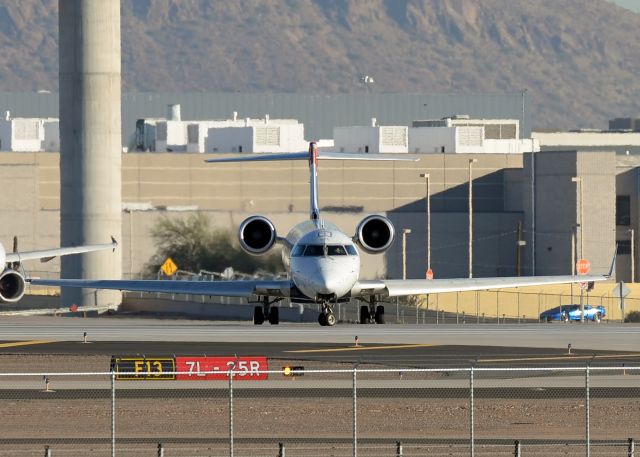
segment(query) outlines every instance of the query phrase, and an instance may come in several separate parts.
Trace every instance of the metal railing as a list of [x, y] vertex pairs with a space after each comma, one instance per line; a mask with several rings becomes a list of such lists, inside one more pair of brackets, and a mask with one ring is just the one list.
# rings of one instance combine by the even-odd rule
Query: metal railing
[[[232, 456], [264, 455], [295, 456], [461, 456], [530, 455], [635, 456], [635, 441], [640, 435], [640, 367], [584, 366], [509, 368], [472, 367], [423, 369], [395, 368], [308, 369], [296, 372], [297, 376], [284, 376], [282, 369], [252, 372], [222, 371], [162, 372], [162, 377], [176, 377], [183, 380], [160, 380], [158, 371], [140, 372], [124, 381], [115, 372], [69, 373], [0, 373], [0, 409], [3, 413], [3, 426], [0, 430], [0, 456], [29, 455], [75, 456]], [[290, 362], [270, 361], [273, 367]], [[204, 380], [213, 374], [216, 380]]]

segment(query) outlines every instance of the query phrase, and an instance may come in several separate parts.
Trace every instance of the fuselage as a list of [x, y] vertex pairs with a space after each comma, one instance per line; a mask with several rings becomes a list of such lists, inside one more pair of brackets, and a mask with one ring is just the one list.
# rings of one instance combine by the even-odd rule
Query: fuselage
[[288, 233], [283, 251], [283, 261], [295, 286], [308, 298], [318, 301], [329, 301], [339, 299], [348, 295], [358, 280], [360, 268], [360, 260], [359, 253], [352, 239], [346, 235], [335, 225], [327, 221], [317, 219], [305, 221], [297, 225]]

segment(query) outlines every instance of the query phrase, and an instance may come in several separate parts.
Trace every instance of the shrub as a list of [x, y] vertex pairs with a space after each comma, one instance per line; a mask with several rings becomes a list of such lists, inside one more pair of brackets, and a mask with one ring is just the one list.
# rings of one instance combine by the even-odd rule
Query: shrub
[[625, 316], [624, 322], [635, 323], [640, 323], [640, 311], [632, 311], [628, 313], [627, 312], [626, 318]]
[[232, 232], [227, 230], [211, 228], [209, 218], [199, 213], [183, 219], [171, 219], [165, 216], [160, 218], [150, 233], [157, 247], [156, 253], [149, 261], [146, 266], [146, 272], [147, 276], [153, 277], [167, 257], [171, 257], [181, 270], [197, 273], [202, 270], [221, 272], [227, 267], [231, 267], [235, 270], [243, 273], [252, 274], [259, 270], [271, 272], [279, 272], [284, 270], [280, 256], [279, 250], [260, 256], [253, 256], [246, 253], [241, 249]]

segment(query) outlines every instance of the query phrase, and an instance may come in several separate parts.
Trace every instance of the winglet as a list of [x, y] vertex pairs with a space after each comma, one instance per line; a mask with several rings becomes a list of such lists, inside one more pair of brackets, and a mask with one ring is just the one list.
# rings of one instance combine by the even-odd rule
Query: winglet
[[606, 276], [607, 278], [611, 278], [614, 276], [614, 272], [616, 264], [617, 256], [618, 245], [616, 243], [616, 245], [612, 261], [608, 274]]

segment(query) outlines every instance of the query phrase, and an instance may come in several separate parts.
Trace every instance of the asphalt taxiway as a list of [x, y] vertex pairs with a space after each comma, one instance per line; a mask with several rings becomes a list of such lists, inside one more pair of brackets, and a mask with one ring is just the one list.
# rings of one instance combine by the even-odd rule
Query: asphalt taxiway
[[0, 334], [3, 340], [10, 341], [48, 340], [57, 341], [79, 341], [85, 331], [91, 341], [199, 342], [258, 343], [334, 343], [345, 344], [354, 343], [356, 335], [361, 344], [417, 344], [447, 346], [488, 346], [566, 349], [569, 343], [575, 349], [605, 351], [640, 351], [640, 326], [631, 324], [514, 324], [498, 325], [494, 324], [428, 325], [337, 325], [333, 327], [321, 327], [316, 324], [290, 324], [254, 326], [249, 323], [227, 323], [173, 319], [132, 318], [116, 316], [95, 318], [63, 317], [0, 317]]
[[640, 366], [640, 352], [573, 349], [569, 353], [567, 348], [526, 348], [516, 347], [413, 344], [357, 344], [322, 343], [218, 342], [127, 341], [91, 341], [85, 344], [81, 341], [28, 340], [24, 341], [0, 341], [0, 354], [6, 354], [111, 356], [166, 357], [185, 356], [264, 356], [271, 360], [316, 362], [316, 366], [323, 363], [345, 364], [344, 369], [363, 363], [388, 367], [418, 368], [487, 367], [583, 366], [587, 363], [593, 366], [612, 365]]

